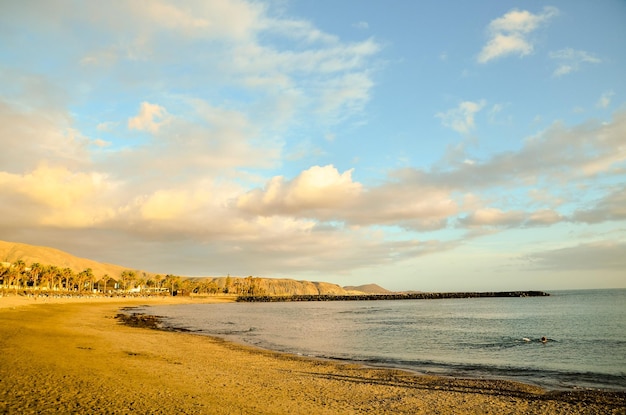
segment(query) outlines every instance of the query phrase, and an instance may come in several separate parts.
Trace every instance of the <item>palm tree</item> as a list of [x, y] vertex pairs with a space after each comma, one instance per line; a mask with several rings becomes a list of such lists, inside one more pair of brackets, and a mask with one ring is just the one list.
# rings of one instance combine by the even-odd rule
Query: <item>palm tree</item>
[[121, 274], [122, 283], [123, 287], [123, 290], [126, 291], [128, 290], [128, 285], [131, 283], [136, 279], [136, 275], [135, 271], [129, 270], [124, 270]]
[[73, 290], [73, 286], [71, 290], [70, 285], [70, 281], [73, 280], [74, 274], [72, 270], [70, 268], [66, 267], [61, 270], [60, 275], [61, 279], [65, 279], [65, 291], [69, 291]]
[[159, 274], [157, 274], [154, 278], [156, 285], [159, 290], [163, 288], [163, 286], [165, 283], [165, 277]]
[[2, 281], [2, 285], [6, 287], [8, 271], [10, 267], [10, 265], [8, 266], [3, 265], [5, 264], [0, 264], [0, 280]]
[[19, 259], [15, 261], [12, 266], [15, 268], [18, 273], [21, 273], [25, 271], [26, 265], [24, 261], [20, 259]]
[[16, 269], [11, 265], [10, 265], [3, 270], [4, 283], [7, 288], [14, 286], [16, 294], [17, 294], [17, 285], [15, 285], [16, 280], [18, 277], [18, 273]]
[[223, 292], [227, 294], [228, 293], [232, 290], [231, 289], [232, 280], [229, 274], [228, 275], [225, 280]]
[[168, 274], [165, 278], [165, 284], [169, 286], [170, 290], [170, 295], [173, 296], [174, 294], [175, 288], [178, 288], [178, 284], [180, 280], [180, 277], [174, 275]]
[[109, 275], [107, 274], [105, 274], [100, 280], [100, 282], [102, 282], [104, 286], [103, 287], [101, 290], [103, 293], [106, 293], [106, 290], [107, 282], [111, 279]]
[[[44, 281], [47, 289], [49, 289], [54, 286], [55, 270], [56, 267], [51, 266], [47, 265], [43, 265], [42, 268], [40, 276], [41, 285]], [[34, 266], [35, 265], [31, 266], [31, 271]]]
[[146, 279], [142, 277], [139, 277], [135, 282], [135, 286], [140, 288], [140, 293], [146, 285]]
[[39, 282], [44, 273], [46, 267], [39, 263], [32, 263], [30, 269], [29, 273], [30, 275], [30, 280], [33, 284], [33, 288], [35, 287], [39, 287], [40, 282]]
[[96, 278], [92, 271], [90, 277], [90, 292], [94, 293], [95, 285]]
[[84, 270], [76, 274], [74, 278], [75, 284], [78, 288], [78, 293], [82, 292], [85, 280], [85, 274]]
[[[51, 283], [51, 287], [54, 291], [55, 290], [57, 289], [57, 285], [59, 286], [61, 285], [60, 281], [62, 276], [62, 271], [58, 267], [53, 265], [50, 265], [46, 267], [45, 272], [49, 277], [49, 279]], [[58, 280], [58, 285], [57, 283]]]
[[193, 292], [198, 287], [198, 283], [197, 282], [190, 279], [184, 279], [179, 282], [179, 284], [180, 288], [183, 293], [187, 294]]
[[[16, 275], [16, 278], [19, 283], [20, 287], [24, 287], [28, 281], [29, 277], [26, 273], [26, 265], [24, 261], [20, 259], [19, 259], [14, 262], [12, 266], [15, 271]], [[16, 290], [17, 292], [17, 287]]]
[[145, 282], [146, 287], [150, 290], [148, 291], [154, 292], [154, 289], [156, 285], [156, 282], [154, 278], [153, 277], [149, 277]]
[[91, 281], [93, 277], [93, 273], [91, 268], [86, 268], [86, 269], [80, 272], [76, 277], [78, 284], [78, 288], [79, 292], [82, 292], [84, 288], [86, 282]]
[[219, 286], [218, 285], [215, 281], [211, 281], [207, 283], [208, 285], [208, 292], [211, 294], [217, 294], [219, 290]]
[[16, 273], [16, 278], [19, 282], [20, 287], [22, 287], [25, 285], [25, 281], [24, 274], [26, 267], [26, 265], [24, 261], [20, 259], [18, 259], [13, 263], [13, 267]]

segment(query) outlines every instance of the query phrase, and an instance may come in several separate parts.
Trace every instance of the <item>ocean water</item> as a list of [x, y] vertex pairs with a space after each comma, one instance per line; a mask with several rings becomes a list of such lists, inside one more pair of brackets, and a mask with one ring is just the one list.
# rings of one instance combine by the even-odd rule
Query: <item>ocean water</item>
[[[462, 377], [511, 379], [555, 389], [588, 388], [626, 391], [626, 289], [615, 290], [555, 291], [548, 297], [376, 301], [202, 304], [143, 307], [140, 312], [162, 316], [169, 327], [187, 329], [203, 334], [272, 350], [322, 358], [361, 362], [366, 365], [400, 368], [418, 372]], [[549, 340], [544, 343], [539, 340], [544, 336]]]

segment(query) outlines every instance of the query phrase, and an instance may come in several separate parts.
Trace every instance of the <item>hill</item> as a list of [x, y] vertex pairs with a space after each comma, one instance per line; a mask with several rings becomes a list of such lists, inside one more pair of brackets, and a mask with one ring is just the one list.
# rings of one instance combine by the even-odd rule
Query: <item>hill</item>
[[198, 279], [202, 281], [216, 284], [220, 289], [224, 289], [229, 283], [232, 288], [237, 285], [244, 286], [248, 286], [254, 283], [254, 289], [256, 293], [263, 293], [263, 295], [279, 296], [300, 295], [343, 295], [356, 294], [354, 292], [347, 290], [336, 284], [324, 282], [316, 282], [299, 280], [287, 279], [257, 278], [225, 277], [210, 277]]
[[33, 263], [40, 263], [46, 265], [54, 265], [60, 268], [69, 268], [76, 273], [80, 272], [90, 267], [94, 274], [99, 277], [103, 276], [107, 274], [111, 277], [117, 279], [123, 271], [131, 268], [124, 267], [117, 265], [102, 263], [92, 260], [78, 257], [54, 248], [11, 242], [0, 241], [0, 262], [13, 263], [18, 260], [24, 261], [28, 267]]
[[[101, 277], [107, 274], [114, 279], [118, 279], [122, 272], [129, 269], [152, 278], [155, 274], [117, 265], [102, 263], [92, 260], [78, 257], [54, 248], [11, 242], [0, 241], [0, 263], [13, 263], [18, 260], [23, 260], [28, 267], [33, 263], [40, 263], [46, 265], [54, 265], [60, 268], [68, 267], [77, 273], [90, 267], [96, 277]], [[183, 279], [190, 279], [198, 282], [213, 283], [223, 290], [228, 284], [232, 287], [241, 286], [254, 282], [256, 289], [266, 295], [342, 295], [372, 293], [389, 293], [389, 291], [375, 284], [364, 285], [357, 287], [342, 287], [336, 284], [325, 282], [316, 282], [288, 279], [254, 278], [252, 282], [251, 278], [231, 277], [217, 277], [193, 278], [183, 277]]]
[[362, 293], [371, 294], [388, 294], [392, 292], [376, 284], [365, 284], [367, 285], [353, 286], [344, 286], [343, 288], [348, 291], [354, 291]]

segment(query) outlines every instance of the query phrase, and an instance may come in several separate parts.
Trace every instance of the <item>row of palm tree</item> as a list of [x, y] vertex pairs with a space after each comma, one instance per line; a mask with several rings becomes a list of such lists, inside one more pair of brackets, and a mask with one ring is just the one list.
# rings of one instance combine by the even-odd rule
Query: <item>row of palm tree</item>
[[7, 289], [25, 289], [55, 291], [103, 293], [128, 292], [165, 292], [174, 293], [181, 289], [181, 278], [173, 275], [160, 276], [137, 272], [132, 270], [125, 270], [116, 278], [107, 274], [96, 276], [90, 267], [76, 273], [69, 267], [60, 268], [54, 265], [47, 265], [36, 262], [29, 266], [22, 260], [17, 260], [12, 263], [3, 263], [0, 267], [0, 287]]
[[235, 278], [227, 277], [219, 285], [215, 280], [209, 279], [185, 278], [171, 274], [163, 275], [155, 275], [133, 270], [123, 270], [117, 278], [106, 274], [97, 277], [91, 268], [87, 268], [77, 273], [68, 267], [61, 268], [54, 265], [47, 265], [35, 262], [29, 266], [22, 260], [17, 260], [12, 263], [0, 263], [0, 289], [51, 291], [59, 291], [85, 293], [102, 293], [106, 294], [127, 293], [183, 295], [193, 293], [197, 294], [210, 295], [225, 293], [239, 295], [263, 295], [265, 290], [261, 288], [259, 283], [260, 279], [250, 276], [246, 278]]

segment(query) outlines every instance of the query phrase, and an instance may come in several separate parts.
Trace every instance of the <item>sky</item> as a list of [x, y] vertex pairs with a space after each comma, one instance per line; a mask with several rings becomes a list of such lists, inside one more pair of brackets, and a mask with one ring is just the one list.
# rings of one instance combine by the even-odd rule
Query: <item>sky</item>
[[325, 281], [345, 285], [375, 283], [392, 290], [455, 291], [480, 290], [626, 288], [626, 2], [619, 0], [506, 1], [242, 0], [24, 1], [0, 1], [0, 240], [50, 246], [83, 257], [145, 271], [190, 276], [249, 276]]

